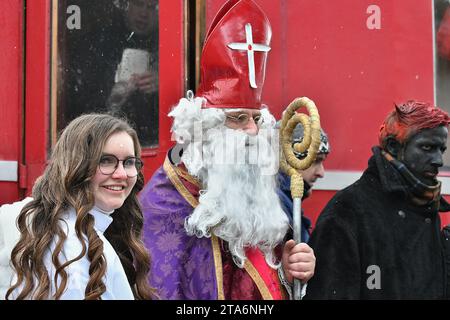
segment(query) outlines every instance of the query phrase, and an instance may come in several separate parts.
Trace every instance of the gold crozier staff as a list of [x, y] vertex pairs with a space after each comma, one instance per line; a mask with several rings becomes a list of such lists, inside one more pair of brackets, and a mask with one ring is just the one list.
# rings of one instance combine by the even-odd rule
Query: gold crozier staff
[[[297, 244], [301, 242], [301, 200], [304, 189], [303, 179], [300, 170], [305, 170], [314, 162], [320, 145], [320, 119], [318, 111], [313, 101], [306, 97], [294, 99], [286, 109], [283, 115], [280, 130], [280, 140], [281, 148], [280, 167], [291, 179], [291, 193], [293, 200], [293, 232], [294, 240]], [[300, 122], [304, 130], [303, 140], [299, 143], [292, 143], [292, 134], [294, 129]], [[294, 279], [294, 300], [301, 300], [301, 283], [299, 279]], [[295, 156], [294, 151], [297, 153], [303, 153], [307, 150], [307, 157], [301, 160]], [[306, 107], [309, 115], [295, 112], [302, 107]]]

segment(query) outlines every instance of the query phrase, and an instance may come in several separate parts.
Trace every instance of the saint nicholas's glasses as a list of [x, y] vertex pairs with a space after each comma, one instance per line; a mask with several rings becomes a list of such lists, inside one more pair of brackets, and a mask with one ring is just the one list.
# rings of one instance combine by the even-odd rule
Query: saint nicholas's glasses
[[250, 119], [251, 118], [253, 118], [253, 120], [257, 126], [259, 126], [263, 123], [263, 119], [261, 115], [262, 114], [256, 114], [251, 117], [245, 113], [240, 113], [242, 114], [234, 115], [226, 114], [226, 118], [230, 121], [240, 126], [241, 126], [245, 127], [248, 123]]

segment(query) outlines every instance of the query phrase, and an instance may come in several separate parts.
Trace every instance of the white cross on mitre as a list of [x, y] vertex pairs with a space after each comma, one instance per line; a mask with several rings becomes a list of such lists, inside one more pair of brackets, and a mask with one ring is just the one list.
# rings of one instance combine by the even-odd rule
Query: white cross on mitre
[[234, 50], [246, 50], [248, 58], [249, 76], [250, 86], [253, 88], [257, 88], [255, 77], [254, 51], [264, 52], [268, 52], [271, 48], [268, 46], [261, 44], [253, 44], [252, 29], [250, 22], [245, 25], [246, 39], [246, 43], [232, 43], [228, 44], [228, 47]]

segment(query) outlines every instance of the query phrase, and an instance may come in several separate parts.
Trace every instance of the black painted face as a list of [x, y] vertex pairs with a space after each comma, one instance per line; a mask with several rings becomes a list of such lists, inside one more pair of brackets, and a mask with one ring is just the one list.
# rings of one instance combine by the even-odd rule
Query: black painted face
[[406, 166], [419, 180], [428, 185], [435, 185], [437, 182], [436, 177], [440, 168], [443, 164], [443, 155], [446, 149], [447, 138], [448, 134], [448, 130], [445, 126], [440, 126], [435, 128], [422, 130], [410, 138], [407, 142], [402, 151], [401, 160]]

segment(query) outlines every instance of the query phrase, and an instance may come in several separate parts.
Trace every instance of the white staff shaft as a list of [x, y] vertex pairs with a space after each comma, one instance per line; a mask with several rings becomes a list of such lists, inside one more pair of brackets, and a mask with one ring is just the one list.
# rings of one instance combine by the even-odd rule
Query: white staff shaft
[[[296, 244], [300, 243], [301, 241], [301, 199], [297, 197], [293, 199], [293, 237]], [[300, 300], [302, 299], [301, 295], [302, 287], [301, 281], [298, 279], [294, 278], [294, 300]]]

